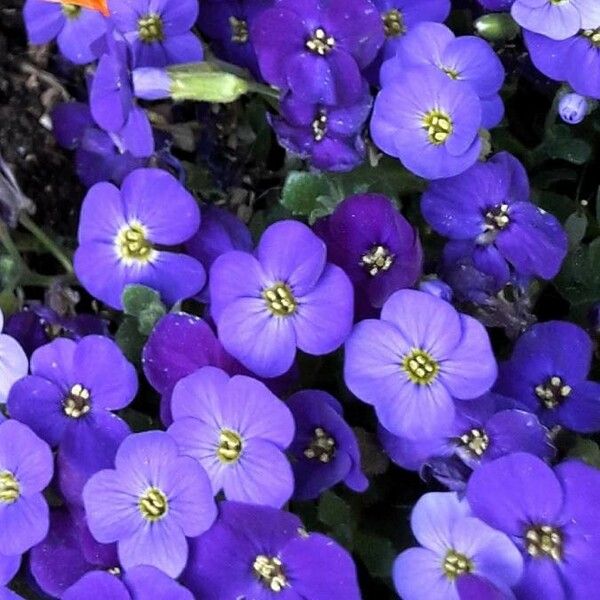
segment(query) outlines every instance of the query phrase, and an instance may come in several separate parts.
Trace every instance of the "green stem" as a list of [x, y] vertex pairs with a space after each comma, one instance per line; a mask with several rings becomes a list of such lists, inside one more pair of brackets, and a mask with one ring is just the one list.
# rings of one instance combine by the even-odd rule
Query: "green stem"
[[54, 256], [68, 274], [73, 274], [73, 268], [71, 262], [59, 246], [45, 233], [35, 224], [27, 214], [21, 213], [19, 220], [20, 224], [31, 233], [34, 237], [38, 239], [43, 246]]

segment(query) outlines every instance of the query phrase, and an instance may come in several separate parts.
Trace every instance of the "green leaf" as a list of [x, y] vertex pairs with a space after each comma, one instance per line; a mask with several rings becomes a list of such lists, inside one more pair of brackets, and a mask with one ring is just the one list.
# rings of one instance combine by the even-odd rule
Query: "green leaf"
[[591, 440], [579, 437], [578, 436], [576, 443], [569, 451], [567, 456], [573, 458], [577, 458], [592, 466], [600, 469], [600, 448], [597, 443]]
[[570, 247], [576, 247], [583, 239], [587, 230], [588, 222], [587, 216], [584, 214], [575, 212], [568, 217], [564, 225], [569, 241]]

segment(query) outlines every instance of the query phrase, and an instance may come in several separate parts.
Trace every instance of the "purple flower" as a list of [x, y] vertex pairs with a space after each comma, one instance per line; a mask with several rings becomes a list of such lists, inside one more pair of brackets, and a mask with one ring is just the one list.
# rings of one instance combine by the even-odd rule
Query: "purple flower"
[[47, 535], [49, 524], [49, 513], [48, 506], [42, 493], [49, 483], [53, 474], [53, 461], [52, 454], [47, 444], [36, 436], [27, 426], [12, 419], [0, 423], [0, 528], [3, 538], [0, 547], [0, 555], [7, 557], [22, 554], [39, 542]]
[[265, 80], [283, 90], [289, 90], [306, 103], [322, 103], [327, 105], [350, 104], [356, 102], [364, 92], [361, 70], [373, 61], [384, 40], [379, 14], [368, 0], [280, 0], [275, 7], [266, 10], [255, 19], [250, 30], [261, 72]]
[[404, 600], [458, 600], [457, 583], [463, 576], [476, 575], [485, 578], [509, 594], [511, 586], [518, 582], [522, 573], [523, 563], [520, 553], [508, 536], [474, 517], [466, 501], [460, 502], [456, 493], [428, 493], [417, 502], [411, 516], [411, 525], [413, 533], [421, 547], [410, 548], [399, 555], [394, 565], [393, 573], [396, 589]]
[[419, 23], [424, 21], [433, 22], [442, 22], [447, 18], [451, 7], [450, 0], [372, 0], [380, 13], [386, 39], [383, 49], [384, 58], [394, 57], [403, 46], [406, 33], [411, 31]]
[[62, 600], [95, 600], [99, 598], [109, 598], [113, 600], [132, 600], [150, 598], [157, 600], [193, 600], [192, 594], [186, 589], [157, 568], [145, 565], [141, 565], [128, 570], [121, 579], [117, 575], [104, 571], [94, 571], [86, 574], [60, 596]]
[[361, 400], [374, 406], [381, 424], [392, 433], [412, 439], [432, 436], [449, 425], [454, 420], [455, 410], [453, 398], [465, 400], [479, 397], [491, 387], [496, 378], [497, 368], [486, 330], [480, 323], [471, 317], [458, 313], [451, 305], [440, 299], [425, 293], [412, 290], [400, 290], [392, 295], [383, 306], [380, 320], [368, 319], [357, 324], [346, 343], [344, 373], [346, 385]]
[[329, 260], [344, 269], [354, 285], [356, 309], [375, 307], [379, 309], [395, 290], [412, 286], [420, 276], [422, 264], [422, 251], [418, 233], [399, 212], [388, 197], [376, 194], [360, 194], [349, 197], [339, 204], [332, 215], [316, 223], [315, 230], [327, 244]]
[[422, 198], [421, 209], [426, 220], [437, 232], [454, 240], [472, 240], [487, 253], [479, 258], [486, 264], [502, 262], [505, 258], [520, 274], [550, 279], [557, 274], [567, 251], [567, 237], [558, 220], [529, 201], [529, 186], [525, 170], [518, 160], [506, 152], [501, 152], [485, 163], [478, 163], [466, 172], [451, 179], [431, 183]]
[[573, 125], [581, 123], [585, 118], [589, 112], [590, 107], [587, 99], [579, 94], [573, 93], [569, 93], [562, 97], [559, 102], [558, 111], [562, 120], [567, 123]]
[[87, 336], [76, 342], [62, 337], [34, 351], [31, 361], [31, 375], [20, 380], [12, 389], [8, 399], [8, 407], [11, 415], [31, 427], [34, 432], [52, 446], [65, 443], [73, 454], [94, 452], [97, 446], [109, 431], [119, 431], [126, 435], [128, 429], [127, 424], [109, 411], [125, 408], [133, 399], [137, 391], [137, 377], [134, 367], [126, 360], [118, 346], [108, 338], [100, 336]]
[[[200, 226], [197, 232], [186, 244], [186, 250], [191, 256], [201, 262], [207, 272], [218, 257], [228, 251], [233, 250], [240, 250], [246, 252], [252, 252], [253, 244], [251, 235], [246, 225], [238, 218], [227, 210], [213, 205], [209, 205], [202, 208], [202, 218]], [[209, 292], [208, 283], [200, 294], [201, 299], [208, 301]]]
[[574, 35], [580, 30], [595, 29], [600, 21], [600, 4], [595, 0], [569, 0], [565, 2], [561, 0], [515, 0], [511, 8], [511, 13], [516, 22], [526, 30], [545, 35], [556, 40], [563, 40]]
[[115, 459], [116, 470], [102, 470], [91, 477], [84, 488], [83, 495], [88, 524], [93, 536], [102, 543], [117, 542], [120, 562], [126, 570], [139, 565], [149, 565], [159, 568], [171, 577], [178, 577], [187, 562], [188, 544], [186, 537], [198, 536], [210, 527], [216, 516], [216, 509], [208, 477], [197, 461], [179, 454], [174, 440], [165, 432], [151, 431], [129, 436], [120, 446]]
[[77, 64], [83, 64], [91, 62], [96, 59], [98, 55], [94, 50], [94, 42], [105, 35], [106, 27], [106, 20], [98, 11], [80, 7], [63, 0], [56, 1], [40, 0], [27, 0], [23, 9], [29, 42], [33, 44], [45, 44], [57, 37], [58, 48], [66, 58]]
[[186, 255], [163, 250], [163, 248], [186, 242], [197, 230], [200, 223], [200, 212], [194, 199], [172, 175], [160, 169], [137, 169], [126, 177], [120, 189], [106, 182], [96, 184], [88, 191], [82, 206], [78, 235], [79, 245], [74, 258], [75, 271], [83, 286], [93, 295], [114, 308], [122, 307], [121, 295], [126, 285], [135, 283], [145, 285], [159, 291], [166, 302], [172, 304], [179, 300], [193, 296], [203, 287], [206, 275], [201, 263]]
[[238, 598], [263, 599], [279, 597], [287, 599], [305, 598], [335, 600], [360, 600], [355, 567], [349, 554], [333, 540], [321, 534], [307, 533], [299, 519], [293, 514], [271, 508], [227, 501], [220, 504], [220, 517], [209, 531], [191, 542], [189, 563], [182, 577], [183, 583], [201, 600], [218, 600]]
[[232, 377], [220, 369], [207, 366], [182, 379], [174, 388], [171, 407], [174, 421], [168, 432], [178, 444], [180, 452], [197, 460], [207, 472], [215, 495], [222, 489], [227, 499], [251, 503], [280, 507], [291, 497], [294, 487], [292, 469], [283, 451], [290, 445], [294, 435], [294, 420], [288, 408], [261, 383], [252, 378], [240, 375]]
[[555, 454], [548, 432], [533, 413], [514, 409], [514, 400], [495, 394], [490, 393], [471, 401], [457, 402], [454, 421], [446, 428], [430, 438], [423, 437], [417, 440], [394, 436], [381, 427], [379, 432], [380, 438], [390, 458], [405, 469], [420, 470], [432, 458], [448, 458], [456, 456], [472, 469], [506, 454], [519, 451], [531, 453], [548, 460]]
[[292, 456], [295, 482], [294, 500], [307, 500], [316, 498], [327, 489], [342, 481], [352, 490], [363, 493], [368, 486], [368, 481], [362, 472], [360, 453], [355, 434], [344, 420], [342, 407], [339, 402], [328, 393], [318, 390], [303, 390], [292, 395], [287, 402], [296, 422], [296, 434], [289, 450]]
[[471, 476], [467, 490], [467, 499], [475, 515], [493, 527], [509, 535], [520, 549], [525, 559], [523, 576], [515, 591], [518, 598], [524, 600], [534, 600], [541, 597], [556, 599], [593, 597], [597, 590], [597, 577], [600, 561], [597, 550], [600, 542], [600, 528], [595, 509], [600, 499], [600, 472], [578, 461], [568, 461], [560, 464], [554, 470], [537, 457], [523, 453], [515, 453], [484, 465]]
[[[18, 341], [9, 335], [4, 334], [0, 334], [0, 405], [6, 402], [9, 393], [14, 383], [26, 375], [27, 375], [29, 366], [27, 356]], [[0, 332], [2, 332], [4, 324], [4, 316], [0, 309]]]
[[[380, 74], [380, 80], [383, 88], [401, 78], [404, 70], [411, 67], [430, 66], [436, 67], [451, 79], [467, 83], [481, 100], [482, 114], [482, 127], [489, 128], [498, 124], [503, 116], [503, 105], [498, 93], [503, 83], [505, 72], [500, 60], [490, 45], [482, 39], [474, 36], [466, 36], [456, 37], [449, 28], [439, 23], [424, 22], [417, 25], [405, 36], [396, 56], [383, 64]], [[432, 38], [436, 40], [435, 44], [431, 43]]]
[[307, 102], [290, 93], [281, 101], [281, 117], [271, 117], [271, 121], [281, 145], [289, 151], [308, 159], [315, 168], [328, 171], [343, 172], [353, 169], [363, 161], [365, 153], [365, 146], [361, 135], [363, 126], [370, 112], [372, 99], [365, 84], [364, 93], [351, 105], [331, 107]]
[[478, 96], [467, 83], [451, 79], [435, 67], [424, 66], [404, 70], [401, 77], [385, 82], [375, 101], [371, 124], [371, 134], [374, 142], [384, 152], [401, 160], [405, 167], [420, 176], [430, 179], [449, 177], [461, 173], [473, 165], [480, 155], [481, 144], [478, 132], [482, 124], [482, 107]]
[[579, 31], [575, 35], [564, 40], [557, 41], [545, 36], [528, 31], [524, 31], [524, 37], [532, 62], [543, 74], [557, 81], [566, 81], [579, 94], [593, 98], [600, 99], [600, 16], [595, 25], [589, 29]]
[[111, 19], [116, 29], [127, 41], [132, 51], [134, 67], [162, 67], [172, 64], [202, 61], [203, 53], [200, 41], [190, 30], [198, 17], [198, 2], [194, 0], [109, 0]]
[[296, 221], [281, 221], [265, 229], [254, 255], [236, 251], [226, 253], [215, 261], [210, 272], [211, 310], [217, 324], [219, 338], [226, 350], [252, 371], [260, 376], [269, 377], [284, 374], [292, 365], [298, 348], [312, 355], [328, 354], [340, 346], [350, 332], [353, 314], [352, 286], [344, 272], [337, 266], [326, 263], [326, 246], [306, 225]]
[[600, 383], [586, 380], [591, 366], [593, 351], [591, 339], [585, 331], [572, 323], [556, 321], [532, 325], [517, 341], [510, 360], [501, 365], [499, 378], [496, 387], [498, 391], [513, 398], [525, 409], [538, 414], [542, 422], [548, 426], [561, 425], [578, 432], [591, 432], [600, 430]]
[[250, 70], [255, 77], [260, 76], [256, 55], [250, 33], [252, 27], [255, 20], [265, 9], [270, 7], [274, 4], [273, 0], [201, 0], [201, 17], [198, 24], [203, 34], [208, 37], [217, 56], [225, 60]]

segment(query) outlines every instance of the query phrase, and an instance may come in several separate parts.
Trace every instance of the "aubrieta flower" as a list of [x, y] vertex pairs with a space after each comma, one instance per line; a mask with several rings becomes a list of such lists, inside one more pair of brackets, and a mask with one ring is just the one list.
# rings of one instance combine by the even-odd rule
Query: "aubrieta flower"
[[171, 407], [174, 421], [168, 432], [178, 444], [180, 452], [197, 460], [207, 472], [215, 495], [223, 489], [226, 498], [238, 501], [280, 507], [291, 497], [294, 487], [293, 472], [284, 451], [292, 441], [295, 429], [293, 417], [286, 405], [269, 391], [264, 384], [252, 378], [240, 375], [232, 377], [220, 369], [207, 366], [184, 378], [177, 383], [173, 391]]
[[182, 577], [183, 583], [199, 598], [206, 600], [218, 600], [240, 598], [267, 600], [277, 598], [294, 599], [361, 600], [356, 575], [356, 569], [349, 554], [333, 540], [321, 534], [307, 533], [296, 515], [268, 507], [226, 501], [220, 504], [220, 517], [209, 531], [191, 541], [190, 559]]
[[580, 30], [593, 29], [600, 23], [600, 4], [595, 0], [515, 0], [511, 7], [511, 13], [516, 22], [524, 29], [547, 36], [556, 40], [563, 40], [574, 35]]
[[545, 75], [557, 81], [566, 81], [577, 93], [591, 98], [600, 99], [600, 16], [593, 25], [576, 33], [566, 39], [557, 41], [545, 36], [528, 31], [524, 31], [524, 37], [532, 62]]
[[372, 138], [376, 145], [386, 153], [400, 159], [406, 168], [418, 175], [428, 179], [438, 179], [459, 174], [471, 167], [479, 157], [481, 150], [479, 130], [482, 125], [482, 109], [480, 99], [470, 86], [464, 82], [454, 80], [435, 67], [424, 66], [405, 69], [401, 76], [385, 83], [376, 98], [370, 126]]
[[209, 479], [202, 467], [194, 459], [179, 454], [175, 441], [166, 433], [157, 430], [131, 435], [121, 444], [115, 459], [115, 470], [102, 470], [91, 477], [82, 491], [88, 524], [93, 536], [102, 543], [117, 542], [120, 563], [127, 570], [139, 565], [150, 565], [162, 570], [171, 577], [177, 577], [185, 566], [188, 556], [188, 543], [186, 538], [200, 535], [211, 526], [216, 516], [216, 510]]
[[190, 30], [195, 24], [198, 14], [198, 0], [109, 0], [109, 8], [112, 22], [115, 28], [127, 41], [132, 51], [134, 67], [160, 67], [180, 63], [196, 62], [202, 60], [203, 53], [200, 41]]
[[88, 63], [96, 59], [98, 55], [94, 50], [94, 42], [105, 35], [106, 27], [106, 19], [97, 11], [82, 7], [64, 0], [53, 1], [43, 0], [27, 0], [23, 9], [23, 13], [29, 41], [33, 44], [45, 44], [56, 38], [60, 52], [68, 59], [77, 64], [83, 64]]
[[600, 557], [597, 552], [600, 541], [600, 525], [594, 508], [600, 499], [600, 472], [582, 462], [574, 460], [564, 462], [553, 469], [537, 457], [524, 453], [515, 453], [484, 465], [471, 476], [467, 490], [467, 498], [475, 516], [510, 536], [520, 549], [525, 560], [523, 577], [515, 591], [520, 600], [533, 600], [542, 597], [558, 600], [594, 597], [597, 591], [597, 574], [600, 567]]
[[[27, 356], [18, 341], [9, 335], [0, 333], [0, 404], [5, 403], [11, 388], [16, 381], [27, 375], [29, 367]], [[0, 309], [0, 332], [2, 332], [4, 325], [4, 315]]]
[[[42, 492], [49, 484], [53, 474], [53, 458], [49, 446], [34, 434], [27, 426], [13, 419], [9, 419], [0, 423], [0, 529], [3, 538], [0, 547], [0, 555], [11, 557], [22, 554], [41, 541], [47, 534], [49, 526], [49, 509]], [[9, 563], [15, 560], [8, 558]]]
[[344, 269], [354, 285], [356, 310], [370, 306], [380, 308], [390, 295], [399, 289], [412, 286], [420, 276], [422, 265], [422, 250], [418, 233], [400, 213], [388, 197], [377, 194], [359, 194], [347, 198], [338, 205], [331, 216], [319, 220], [315, 226], [315, 231], [327, 244], [329, 260]]
[[[504, 81], [505, 72], [502, 63], [490, 45], [482, 39], [474, 36], [464, 36], [456, 37], [448, 27], [439, 23], [424, 22], [417, 25], [405, 36], [396, 56], [383, 64], [380, 73], [380, 80], [383, 87], [401, 77], [404, 69], [428, 65], [436, 67], [451, 79], [467, 83], [480, 98], [482, 110], [482, 127], [489, 128], [498, 124], [503, 116], [503, 104], [498, 93]], [[430, 42], [435, 39], [435, 43]]]
[[318, 390], [302, 390], [292, 395], [287, 401], [296, 423], [296, 433], [289, 450], [291, 455], [295, 481], [294, 500], [306, 500], [316, 498], [324, 491], [342, 481], [352, 490], [362, 492], [366, 490], [368, 482], [361, 469], [361, 459], [356, 436], [343, 418], [342, 405], [328, 393]]
[[98, 183], [89, 190], [82, 205], [78, 235], [79, 245], [74, 258], [75, 271], [82, 285], [98, 299], [115, 308], [122, 307], [121, 295], [126, 285], [135, 283], [145, 285], [158, 291], [166, 302], [171, 304], [194, 295], [203, 287], [206, 277], [204, 269], [198, 261], [184, 254], [167, 251], [162, 248], [186, 242], [197, 230], [200, 223], [200, 212], [196, 201], [172, 175], [160, 169], [137, 169], [126, 177], [120, 189], [107, 182]]
[[361, 70], [372, 62], [383, 42], [384, 37], [379, 14], [369, 0], [280, 0], [275, 6], [262, 12], [252, 23], [250, 31], [262, 75], [266, 81], [284, 90], [289, 90], [303, 101], [313, 104], [322, 103], [327, 105], [356, 103], [364, 91]]
[[114, 600], [143, 600], [151, 598], [158, 600], [193, 600], [192, 593], [157, 568], [145, 565], [141, 565], [128, 570], [121, 579], [119, 576], [106, 571], [92, 571], [85, 575], [61, 595], [61, 600], [94, 600], [98, 598], [104, 598]]
[[381, 424], [393, 434], [412, 439], [432, 437], [451, 423], [456, 415], [453, 398], [467, 400], [479, 397], [490, 388], [496, 379], [497, 367], [486, 330], [476, 319], [459, 313], [445, 301], [426, 293], [412, 290], [401, 290], [394, 293], [383, 306], [380, 320], [368, 319], [356, 325], [345, 346], [344, 378], [347, 386], [359, 399], [374, 406]]
[[403, 551], [396, 560], [393, 570], [394, 583], [399, 594], [403, 600], [459, 600], [457, 582], [462, 576], [477, 575], [488, 580], [501, 589], [510, 592], [510, 588], [518, 582], [522, 574], [523, 564], [519, 551], [507, 535], [494, 529], [479, 519], [474, 517], [467, 502], [459, 500], [455, 493], [434, 493], [425, 494], [416, 504], [411, 515], [411, 527], [414, 535], [421, 546]]
[[450, 0], [373, 0], [374, 4], [380, 12], [383, 27], [386, 40], [383, 47], [383, 54], [384, 58], [395, 56], [402, 47], [405, 39], [405, 34], [422, 21], [433, 22], [443, 22], [450, 12], [451, 5]]
[[455, 240], [472, 240], [480, 247], [476, 252], [485, 252], [484, 264], [498, 263], [498, 269], [504, 260], [508, 261], [519, 274], [551, 279], [557, 274], [567, 251], [567, 237], [558, 220], [531, 202], [527, 175], [521, 163], [509, 153], [500, 152], [485, 163], [478, 163], [462, 174], [447, 180], [432, 182], [422, 198], [421, 207], [425, 220], [440, 234]]
[[592, 342], [588, 334], [575, 324], [559, 321], [551, 321], [546, 323], [534, 324], [517, 340], [510, 360], [502, 364], [496, 388], [498, 392], [514, 398], [521, 407], [539, 415], [542, 422], [549, 426], [560, 425], [579, 432], [592, 432], [600, 430], [600, 383], [588, 380], [593, 354]]
[[296, 221], [284, 220], [268, 227], [263, 234], [254, 255], [236, 251], [225, 253], [213, 263], [210, 273], [211, 312], [217, 324], [219, 338], [226, 350], [257, 375], [271, 377], [283, 374], [292, 366], [297, 348], [312, 355], [328, 354], [340, 346], [350, 332], [353, 316], [352, 286], [345, 273], [337, 266], [326, 263], [326, 246], [306, 225]]
[[314, 168], [335, 172], [344, 172], [353, 169], [363, 161], [365, 153], [365, 146], [361, 133], [370, 111], [372, 99], [365, 84], [364, 93], [352, 104], [341, 106], [329, 106], [307, 102], [292, 94], [287, 94], [281, 102], [280, 117], [271, 117], [270, 121], [277, 135], [279, 143], [287, 150], [309, 160]]
[[25, 423], [38, 435], [53, 447], [64, 442], [72, 448], [89, 449], [85, 452], [95, 452], [101, 440], [112, 430], [122, 431], [124, 436], [128, 430], [127, 424], [111, 412], [126, 407], [136, 395], [138, 383], [135, 368], [127, 361], [119, 347], [107, 337], [91, 335], [83, 338], [77, 342], [69, 339], [59, 338], [35, 351], [31, 359], [31, 374], [22, 379], [13, 386], [7, 403], [11, 416]]
[[260, 76], [256, 55], [250, 33], [253, 22], [266, 8], [270, 8], [274, 4], [273, 0], [202, 0], [198, 25], [203, 34], [207, 36], [216, 55], [225, 60], [250, 70], [255, 77]]

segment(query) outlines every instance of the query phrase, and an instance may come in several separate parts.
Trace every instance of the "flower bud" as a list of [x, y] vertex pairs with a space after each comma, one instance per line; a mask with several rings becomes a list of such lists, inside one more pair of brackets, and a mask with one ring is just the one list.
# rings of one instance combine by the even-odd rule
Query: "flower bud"
[[569, 124], [573, 125], [581, 123], [588, 113], [590, 107], [587, 99], [579, 94], [573, 93], [569, 93], [561, 98], [559, 104], [558, 111], [562, 120]]

